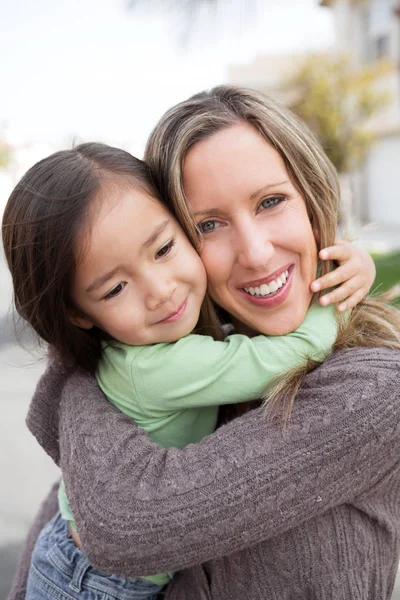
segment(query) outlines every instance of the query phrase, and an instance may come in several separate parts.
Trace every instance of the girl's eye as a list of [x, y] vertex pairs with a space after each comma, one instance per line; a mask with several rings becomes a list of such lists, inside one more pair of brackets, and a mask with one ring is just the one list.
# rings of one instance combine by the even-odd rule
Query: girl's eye
[[283, 202], [286, 198], [283, 196], [273, 196], [263, 199], [259, 205], [259, 209], [267, 209], [272, 208]]
[[166, 244], [159, 249], [155, 255], [156, 259], [161, 258], [168, 255], [175, 244], [175, 240], [172, 240]]
[[218, 221], [214, 220], [207, 220], [197, 224], [197, 228], [201, 234], [205, 234], [213, 231], [221, 226], [221, 225]]
[[126, 285], [126, 283], [122, 282], [117, 285], [108, 293], [106, 295], [104, 298], [106, 300], [111, 299], [117, 296], [122, 292]]

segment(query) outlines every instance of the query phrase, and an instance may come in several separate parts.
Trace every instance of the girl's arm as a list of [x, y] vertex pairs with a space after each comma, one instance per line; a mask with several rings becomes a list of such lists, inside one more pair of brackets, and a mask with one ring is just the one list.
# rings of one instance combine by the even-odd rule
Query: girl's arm
[[[322, 361], [330, 352], [337, 335], [337, 321], [334, 308], [315, 305], [309, 309], [303, 322], [297, 330], [285, 336], [259, 336], [252, 338], [241, 335], [231, 335], [224, 341], [214, 341], [210, 336], [190, 335], [172, 344], [159, 344], [138, 348], [126, 346], [110, 361], [103, 361], [97, 376], [102, 388], [111, 398], [114, 388], [128, 400], [137, 400], [131, 404], [156, 417], [166, 412], [209, 406], [237, 403], [260, 398], [271, 383], [288, 369], [305, 364], [308, 357]], [[128, 358], [131, 354], [130, 370], [125, 367]], [[105, 374], [108, 381], [108, 388], [101, 381]], [[122, 364], [112, 364], [118, 359]], [[140, 423], [139, 418], [132, 415]]]
[[376, 270], [374, 262], [369, 253], [362, 249], [357, 247], [346, 241], [337, 241], [335, 245], [321, 250], [318, 257], [322, 260], [327, 260], [336, 261], [339, 266], [322, 277], [314, 281], [311, 285], [311, 291], [316, 292], [337, 286], [335, 289], [324, 295], [320, 299], [321, 305], [326, 306], [330, 304], [341, 302], [338, 307], [339, 311], [343, 312], [352, 308], [358, 304], [366, 295], [369, 291], [374, 281], [376, 274]]
[[150, 441], [147, 434], [109, 404], [101, 394], [92, 378], [76, 373], [67, 381], [60, 407], [60, 439], [61, 463], [68, 495], [84, 549], [91, 563], [101, 570], [131, 576], [177, 570], [228, 554], [278, 535], [340, 504], [350, 502], [373, 486], [385, 473], [394, 473], [400, 454], [400, 352], [383, 349], [358, 349], [331, 355], [323, 365], [307, 376], [295, 402], [288, 428], [284, 430], [282, 422], [267, 420], [261, 410], [255, 410], [221, 428], [198, 444], [188, 446], [182, 450], [161, 448]]

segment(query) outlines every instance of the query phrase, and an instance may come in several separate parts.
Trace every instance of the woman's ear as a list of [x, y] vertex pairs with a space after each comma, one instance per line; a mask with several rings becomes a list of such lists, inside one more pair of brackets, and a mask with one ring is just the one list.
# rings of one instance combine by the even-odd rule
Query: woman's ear
[[72, 324], [82, 329], [88, 330], [94, 328], [94, 323], [87, 317], [82, 313], [74, 308], [68, 310], [70, 320], [71, 320]]

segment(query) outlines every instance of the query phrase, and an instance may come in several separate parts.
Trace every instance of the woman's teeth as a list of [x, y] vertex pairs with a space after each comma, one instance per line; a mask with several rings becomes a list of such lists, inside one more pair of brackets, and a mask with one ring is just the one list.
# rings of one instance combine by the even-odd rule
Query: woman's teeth
[[263, 284], [259, 287], [255, 287], [243, 288], [246, 292], [253, 296], [265, 297], [274, 293], [278, 290], [285, 284], [288, 277], [288, 270], [286, 270], [276, 279], [271, 281], [267, 284]]

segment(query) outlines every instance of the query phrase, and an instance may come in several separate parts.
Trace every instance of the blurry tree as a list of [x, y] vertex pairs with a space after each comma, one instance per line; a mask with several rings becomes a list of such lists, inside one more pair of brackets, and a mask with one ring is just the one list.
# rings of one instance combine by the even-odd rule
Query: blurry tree
[[305, 121], [317, 136], [330, 159], [340, 173], [347, 173], [361, 163], [374, 138], [373, 129], [366, 127], [371, 118], [386, 106], [390, 99], [390, 95], [377, 84], [380, 78], [391, 70], [390, 64], [383, 61], [374, 63], [357, 70], [352, 65], [349, 58], [323, 55], [314, 55], [307, 58], [299, 69], [289, 77], [284, 87], [292, 92], [292, 99], [289, 103], [290, 108]]
[[312, 55], [305, 59], [301, 67], [289, 77], [284, 87], [292, 95], [288, 105], [298, 116], [304, 120], [319, 139], [326, 153], [339, 173], [341, 185], [341, 223], [351, 236], [349, 229], [358, 228], [360, 215], [354, 214], [353, 198], [350, 173], [354, 169], [360, 166], [374, 139], [374, 133], [370, 120], [389, 103], [390, 95], [378, 84], [382, 77], [393, 68], [383, 60], [368, 65], [359, 69], [355, 69], [349, 58], [343, 56], [321, 55]]
[[8, 166], [8, 165], [11, 161], [11, 153], [10, 149], [6, 143], [0, 140], [0, 168]]

